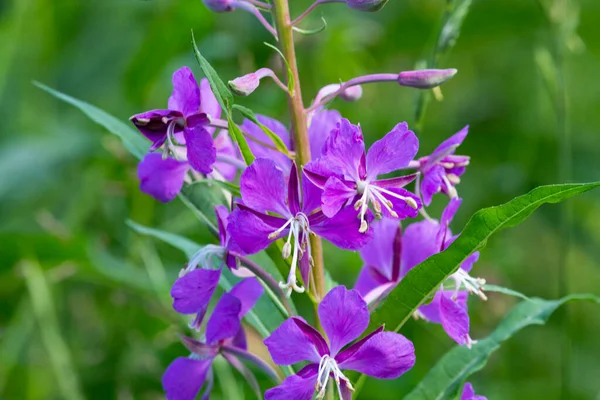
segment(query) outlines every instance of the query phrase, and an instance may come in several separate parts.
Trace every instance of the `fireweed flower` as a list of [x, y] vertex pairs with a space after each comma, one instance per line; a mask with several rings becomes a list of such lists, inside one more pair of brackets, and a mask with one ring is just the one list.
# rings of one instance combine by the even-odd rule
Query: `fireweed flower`
[[461, 396], [460, 400], [487, 400], [487, 398], [483, 396], [476, 395], [472, 385], [471, 383], [467, 382], [464, 387]]
[[[153, 151], [166, 144], [166, 154], [172, 153], [175, 143], [184, 142], [187, 150], [186, 155], [187, 161], [194, 170], [206, 174], [212, 172], [212, 166], [216, 160], [216, 152], [210, 132], [205, 127], [209, 121], [207, 112], [218, 115], [210, 115], [217, 118], [221, 108], [215, 108], [211, 100], [205, 109], [201, 109], [201, 91], [189, 67], [182, 67], [173, 74], [173, 92], [168, 101], [168, 109], [153, 110], [132, 116], [130, 121], [153, 143], [149, 150]], [[204, 86], [212, 96], [207, 82]]]
[[264, 341], [275, 363], [279, 365], [290, 365], [306, 361], [310, 362], [296, 374], [285, 379], [280, 386], [268, 390], [265, 394], [265, 400], [311, 400], [316, 391], [316, 399], [322, 399], [326, 393], [328, 381], [335, 382], [341, 400], [350, 400], [352, 396], [353, 386], [342, 370], [351, 370], [382, 379], [396, 379], [411, 368], [415, 362], [414, 345], [402, 335], [392, 332], [383, 332], [383, 326], [351, 345], [347, 346], [361, 335], [368, 326], [370, 317], [366, 303], [356, 290], [348, 290], [342, 286], [337, 286], [326, 295], [318, 307], [318, 312], [327, 340], [316, 330], [299, 317], [293, 317], [287, 320]]
[[[366, 217], [370, 205], [378, 217], [384, 216], [402, 219], [408, 217], [416, 217], [421, 206], [419, 198], [402, 187], [416, 179], [416, 174], [395, 178], [378, 180], [378, 176], [408, 167], [418, 150], [418, 139], [405, 123], [398, 124], [392, 131], [372, 145], [368, 152], [365, 152], [364, 140], [360, 127], [353, 125], [346, 119], [342, 119], [326, 140], [322, 150], [322, 157], [314, 162], [308, 164], [305, 169], [307, 175], [312, 182], [323, 189], [322, 202], [323, 213], [328, 217], [332, 217], [350, 202], [357, 211], [360, 219], [359, 232], [364, 233], [368, 228]], [[328, 170], [329, 174], [323, 174]]]
[[460, 177], [465, 171], [466, 167], [469, 163], [471, 157], [465, 156], [455, 155], [456, 148], [463, 142], [468, 133], [468, 125], [455, 134], [438, 146], [431, 155], [423, 157], [418, 160], [418, 168], [422, 175], [420, 190], [422, 194], [425, 205], [430, 205], [432, 196], [440, 191], [452, 198], [459, 197], [454, 186], [460, 182]]
[[358, 234], [358, 225], [355, 212], [350, 206], [342, 210], [332, 219], [327, 218], [319, 209], [321, 191], [305, 178], [300, 186], [296, 165], [292, 164], [288, 178], [272, 159], [258, 158], [242, 173], [240, 186], [242, 201], [229, 217], [228, 229], [235, 242], [245, 254], [254, 254], [268, 247], [270, 243], [280, 238], [287, 238], [283, 250], [283, 258], [292, 257], [290, 272], [286, 283], [280, 283], [281, 288], [285, 290], [289, 296], [292, 290], [301, 293], [306, 289], [298, 284], [296, 278], [296, 271], [299, 267], [304, 284], [308, 286], [310, 266], [312, 262], [309, 236], [311, 233], [323, 237], [342, 249], [355, 250], [361, 247], [371, 238], [370, 234], [364, 235]]
[[206, 328], [205, 341], [200, 341], [187, 337], [182, 337], [183, 342], [192, 354], [188, 357], [180, 357], [174, 360], [166, 370], [162, 378], [162, 384], [168, 400], [194, 400], [202, 388], [206, 384], [202, 399], [208, 399], [213, 385], [212, 363], [216, 357], [220, 355], [249, 379], [255, 381], [254, 375], [241, 363], [240, 358], [250, 361], [272, 375], [274, 374], [268, 365], [247, 351], [246, 338], [245, 333], [241, 325], [242, 318], [254, 305], [263, 293], [263, 286], [254, 278], [249, 278], [241, 281], [232, 288], [230, 292], [224, 293], [216, 305], [212, 314], [207, 323]]
[[221, 274], [223, 263], [236, 275], [243, 277], [250, 276], [242, 268], [238, 267], [236, 258], [231, 252], [238, 249], [227, 232], [227, 219], [229, 212], [225, 206], [216, 206], [215, 210], [218, 224], [220, 245], [207, 245], [203, 247], [194, 254], [184, 269], [180, 272], [180, 276], [175, 282], [171, 290], [171, 296], [173, 300], [173, 307], [179, 314], [194, 315], [189, 328], [199, 330], [207, 310], [210, 301], [218, 284]]
[[[397, 222], [389, 219], [384, 219], [373, 226], [374, 239], [362, 248], [360, 254], [365, 264], [360, 274], [355, 287], [369, 303], [383, 297], [398, 284], [408, 271], [432, 255], [444, 250], [456, 237], [452, 236], [449, 225], [460, 204], [461, 199], [453, 199], [445, 209], [440, 223], [434, 220], [427, 220], [409, 225], [403, 233]], [[435, 294], [433, 299], [429, 304], [421, 306], [417, 312], [416, 316], [441, 325], [449, 336], [459, 344], [469, 346], [474, 342], [469, 335], [469, 318], [467, 312], [467, 301], [468, 293], [475, 293], [484, 299], [486, 298], [481, 288], [485, 281], [471, 277], [468, 273], [478, 258], [479, 253], [474, 253], [462, 264], [460, 269], [447, 279], [455, 284], [455, 290], [448, 290], [442, 287]]]

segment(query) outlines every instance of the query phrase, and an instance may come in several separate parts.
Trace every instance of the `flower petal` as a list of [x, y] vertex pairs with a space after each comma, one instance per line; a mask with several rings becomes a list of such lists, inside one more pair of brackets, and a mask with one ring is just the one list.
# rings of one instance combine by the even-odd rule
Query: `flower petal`
[[199, 111], [208, 115], [211, 119], [216, 119], [220, 118], [221, 114], [221, 108], [210, 86], [210, 84], [207, 78], [202, 78], [200, 82], [200, 96], [201, 102]]
[[177, 312], [184, 314], [192, 314], [199, 313], [207, 307], [214, 292], [218, 284], [219, 279], [221, 275], [221, 270], [195, 269], [176, 280], [170, 292], [171, 296], [174, 300], [173, 307]]
[[285, 379], [282, 384], [265, 392], [265, 400], [311, 400], [315, 391], [315, 386], [317, 378], [317, 372], [315, 368], [314, 373], [304, 377], [297, 375], [293, 375]]
[[450, 295], [446, 293], [443, 293], [440, 299], [440, 316], [442, 325], [447, 334], [460, 345], [466, 345], [469, 341], [469, 335], [470, 323], [468, 314], [466, 308], [466, 302], [462, 304], [452, 300]]
[[320, 158], [324, 144], [332, 130], [336, 128], [337, 124], [342, 118], [340, 113], [335, 110], [325, 110], [325, 109], [316, 113], [312, 118], [308, 131], [310, 145], [312, 158], [315, 159]]
[[[277, 150], [263, 146], [263, 145], [252, 140], [248, 140], [248, 144], [256, 158], [265, 158], [273, 160], [277, 166], [287, 173], [291, 166], [291, 160], [285, 155]], [[286, 147], [290, 150], [291, 146], [290, 136], [286, 127], [280, 122], [274, 119], [261, 115], [256, 115], [259, 122], [268, 128], [281, 138]], [[245, 118], [241, 127], [242, 131], [248, 134], [252, 137], [264, 143], [271, 145], [272, 141], [262, 129], [258, 125]]]
[[325, 184], [321, 199], [322, 199], [322, 209], [324, 214], [330, 218], [336, 215], [345, 204], [349, 200], [353, 199], [357, 194], [356, 189], [354, 189], [336, 177], [334, 175], [328, 179], [326, 184]]
[[213, 358], [209, 358], [201, 360], [192, 359], [183, 357], [179, 357], [172, 362], [166, 370], [162, 378], [162, 385], [166, 393], [167, 400], [191, 400], [195, 399], [206, 380], [207, 376], [212, 364]]
[[[300, 319], [296, 317], [285, 320], [264, 342], [274, 362], [279, 365], [291, 365], [303, 361], [310, 361], [320, 363], [321, 355], [316, 344], [319, 340], [306, 333], [307, 329], [304, 330], [299, 327], [307, 324]], [[316, 335], [320, 336], [317, 331]]]
[[460, 400], [487, 400], [487, 398], [483, 396], [476, 395], [472, 385], [471, 383], [467, 382], [464, 387], [461, 396]]
[[273, 160], [264, 158], [258, 158], [246, 169], [242, 175], [240, 188], [244, 204], [248, 207], [256, 210], [262, 213], [269, 211], [274, 212], [287, 219], [292, 216], [286, 203], [287, 193], [287, 184], [285, 180], [283, 171], [279, 168]]
[[468, 133], [469, 126], [467, 125], [462, 129], [458, 132], [440, 144], [429, 157], [426, 164], [425, 168], [431, 166], [441, 160], [445, 155], [453, 154], [456, 148], [463, 142], [466, 137]]
[[369, 320], [369, 311], [366, 303], [356, 290], [349, 290], [342, 286], [337, 286], [330, 291], [323, 299], [318, 307], [318, 312], [322, 326], [329, 340], [331, 353], [334, 356], [346, 345], [360, 336], [368, 326]]
[[227, 233], [226, 229], [227, 225], [227, 219], [229, 215], [229, 211], [227, 207], [223, 205], [217, 205], [213, 208], [215, 208], [215, 213], [218, 225], [220, 244], [224, 248], [226, 245], [227, 237]]
[[412, 368], [416, 360], [414, 348], [413, 344], [402, 335], [392, 332], [380, 332], [367, 339], [353, 355], [343, 362], [339, 363], [340, 369], [347, 369], [357, 371], [376, 378], [383, 379], [393, 379], [397, 378]]
[[332, 130], [323, 147], [323, 161], [331, 171], [338, 171], [343, 174], [346, 178], [356, 181], [360, 180], [359, 171], [361, 160], [365, 153], [364, 140], [360, 127], [352, 124], [347, 119], [343, 119], [337, 124], [336, 129]]
[[183, 67], [174, 72], [172, 79], [173, 85], [173, 91], [168, 101], [168, 108], [182, 112], [186, 117], [199, 111], [200, 105], [200, 90], [191, 70], [189, 67]]
[[388, 278], [381, 274], [378, 269], [373, 266], [369, 265], [365, 265], [361, 270], [355, 284], [354, 289], [358, 291], [363, 298], [376, 288], [389, 283], [390, 282]]
[[404, 230], [403, 239], [402, 266], [402, 270], [401, 275], [403, 276], [411, 269], [422, 262], [430, 256], [439, 252], [441, 248], [441, 244], [436, 241], [437, 235], [440, 229], [440, 225], [436, 221], [424, 220], [410, 225]]
[[166, 141], [168, 125], [171, 121], [183, 116], [180, 112], [172, 110], [152, 110], [139, 114], [133, 115], [130, 119], [140, 132], [153, 143], [151, 150], [154, 150], [158, 148]]
[[300, 197], [300, 190], [298, 176], [298, 170], [294, 161], [292, 164], [288, 181], [287, 202], [289, 209], [292, 215], [296, 215], [301, 210]]
[[461, 264], [461, 269], [462, 269], [467, 272], [470, 272], [472, 268], [474, 263], [478, 261], [480, 254], [479, 252], [476, 252], [472, 254]]
[[148, 153], [139, 164], [137, 172], [140, 183], [140, 190], [145, 193], [164, 203], [168, 202], [174, 199], [180, 192], [184, 182], [185, 176], [189, 168], [187, 163], [178, 161], [172, 158], [163, 159], [162, 155], [157, 153]]
[[216, 150], [211, 136], [207, 130], [201, 125], [197, 125], [193, 128], [186, 128], [184, 131], [184, 136], [186, 141], [187, 153], [187, 158], [193, 169], [204, 174], [212, 173], [212, 166], [216, 160]]
[[462, 202], [462, 199], [458, 198], [454, 198], [449, 201], [442, 214], [441, 219], [441, 223], [442, 227], [448, 227], [456, 213]]
[[418, 216], [419, 210], [422, 206], [421, 200], [414, 194], [402, 188], [394, 188], [390, 189], [387, 189], [388, 191], [405, 198], [411, 198], [417, 206], [415, 209], [404, 200], [396, 197], [387, 193], [381, 193], [385, 198], [391, 202], [393, 211], [397, 214], [397, 217], [390, 214], [386, 207], [382, 207], [382, 211], [383, 215], [389, 218], [395, 218], [399, 219], [414, 218]]
[[[234, 159], [238, 159], [238, 154], [234, 145], [229, 136], [228, 131], [222, 130], [214, 139], [214, 144], [216, 151], [217, 157], [220, 155], [229, 157]], [[233, 181], [237, 174], [237, 167], [229, 163], [221, 161], [216, 161], [214, 166], [227, 181]], [[205, 127], [211, 134], [209, 127]]]
[[[273, 241], [287, 233], [289, 229], [285, 229], [277, 238], [269, 239], [270, 234], [278, 229], [268, 224], [254, 213], [247, 210], [243, 210], [238, 208], [232, 212], [228, 218], [228, 230], [235, 244], [246, 254], [254, 254], [268, 247]], [[280, 227], [286, 222], [282, 219], [276, 218], [281, 221]], [[266, 216], [274, 219], [275, 217]]]
[[[316, 234], [326, 239], [338, 247], [347, 250], [358, 250], [368, 243], [373, 238], [373, 232], [371, 228], [365, 233], [359, 233], [360, 221], [357, 217], [358, 212], [350, 205], [342, 209], [333, 218], [328, 219], [321, 213], [323, 221], [317, 224], [312, 222], [320, 218], [318, 213], [308, 216], [311, 223], [311, 230]], [[374, 218], [370, 210], [366, 216], [366, 222], [370, 225]]]
[[[434, 323], [441, 324], [442, 322], [441, 311], [440, 313], [442, 295], [447, 296], [451, 296], [455, 293], [451, 289], [446, 291], [438, 291], [434, 296], [431, 302], [420, 307], [419, 306], [419, 310], [423, 315], [427, 321]], [[466, 306], [466, 302], [469, 294], [465, 291], [459, 291], [457, 298], [457, 302]]]
[[408, 123], [404, 122], [397, 125], [387, 134], [381, 139], [375, 142], [368, 151], [366, 160], [367, 164], [368, 177], [374, 179], [379, 175], [389, 173], [405, 167], [412, 161], [417, 153], [419, 145], [418, 139], [414, 133], [408, 129]]
[[[373, 267], [378, 270], [381, 274], [390, 279], [392, 275], [392, 266], [395, 248], [394, 244], [397, 242], [396, 238], [400, 231], [400, 226], [397, 220], [385, 218], [379, 221], [375, 221], [372, 225], [373, 233], [373, 239], [360, 250], [361, 257], [365, 264]], [[400, 248], [401, 244], [401, 235], [400, 240], [397, 244]]]
[[237, 297], [229, 293], [224, 293], [216, 305], [207, 323], [206, 330], [206, 339], [207, 343], [212, 344], [216, 343], [221, 340], [235, 337], [241, 327], [241, 318], [240, 313], [242, 309], [242, 303]]
[[423, 178], [421, 182], [421, 192], [424, 204], [430, 206], [433, 195], [439, 193], [442, 187], [443, 182], [443, 178], [445, 175], [445, 171], [443, 167], [439, 165], [435, 165], [424, 173]]
[[253, 307], [264, 292], [263, 286], [260, 283], [256, 278], [248, 278], [239, 282], [231, 289], [229, 293], [239, 299], [241, 304], [240, 317], [241, 318]]

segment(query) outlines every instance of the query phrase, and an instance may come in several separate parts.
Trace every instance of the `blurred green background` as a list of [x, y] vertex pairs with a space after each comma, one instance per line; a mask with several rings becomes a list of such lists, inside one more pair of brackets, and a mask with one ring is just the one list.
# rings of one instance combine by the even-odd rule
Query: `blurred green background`
[[[179, 200], [165, 206], [138, 192], [135, 160], [115, 138], [80, 113], [31, 85], [33, 79], [96, 105], [125, 121], [133, 113], [166, 106], [172, 71], [187, 64], [200, 76], [190, 47], [190, 29], [195, 32], [201, 50], [226, 80], [265, 66], [275, 66], [274, 53], [262, 43], [273, 40], [247, 12], [213, 15], [197, 0], [0, 0], [0, 329], [0, 399], [161, 399], [160, 376], [173, 357], [186, 354], [176, 334], [184, 328], [171, 308], [167, 289], [186, 259], [178, 250], [136, 234], [124, 224], [127, 219], [188, 236], [204, 244], [212, 239]], [[459, 74], [443, 87], [444, 101], [431, 101], [419, 133], [422, 155], [428, 154], [442, 140], [470, 123], [470, 133], [459, 152], [473, 158], [458, 191], [465, 201], [453, 225], [456, 232], [478, 208], [499, 204], [542, 184], [600, 180], [600, 118], [600, 1], [557, 1], [580, 10], [580, 18], [556, 7], [549, 19], [536, 0], [474, 0], [455, 47], [440, 62], [439, 67], [458, 67]], [[484, 250], [474, 274], [532, 296], [555, 298], [563, 292], [600, 292], [600, 193], [592, 192], [561, 205], [545, 206], [520, 226], [495, 236]], [[297, 38], [304, 97], [307, 102], [321, 86], [363, 74], [412, 69], [418, 60], [431, 54], [446, 4], [445, 0], [392, 0], [380, 14], [355, 13], [342, 5], [327, 5], [302, 25], [316, 27], [321, 12], [328, 21], [328, 30], [316, 36]], [[494, 399], [600, 399], [600, 312], [596, 305], [579, 303], [554, 316], [546, 327], [527, 327], [493, 355], [487, 367], [471, 379], [478, 392]], [[382, 84], [365, 87], [362, 100], [352, 104], [334, 103], [354, 124], [360, 122], [369, 143], [403, 120], [416, 127], [414, 113], [415, 90]], [[418, 359], [414, 369], [397, 381], [368, 381], [360, 399], [400, 399], [452, 345], [439, 326], [410, 322], [402, 332], [415, 343]], [[493, 293], [487, 303], [471, 299], [472, 337], [485, 337], [517, 300]], [[358, 255], [326, 247], [326, 264], [336, 280], [351, 286], [361, 265]], [[284, 95], [268, 83], [242, 102], [258, 112], [285, 119]], [[566, 115], [560, 112], [560, 74], [568, 97]], [[298, 14], [310, 1], [292, 0], [293, 12]], [[562, 61], [559, 73], [553, 61], [560, 52]], [[443, 205], [442, 199], [432, 206], [436, 216]], [[217, 385], [213, 398], [225, 398]]]

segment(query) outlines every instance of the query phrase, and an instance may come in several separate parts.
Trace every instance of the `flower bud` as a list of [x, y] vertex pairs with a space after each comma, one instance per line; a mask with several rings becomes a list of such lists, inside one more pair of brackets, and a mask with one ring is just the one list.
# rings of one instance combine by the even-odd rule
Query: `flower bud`
[[203, 0], [203, 2], [211, 11], [216, 12], [229, 12], [234, 10], [234, 5], [233, 7], [234, 0]]
[[362, 86], [358, 85], [350, 87], [342, 92], [339, 96], [339, 97], [345, 101], [349, 102], [353, 102], [359, 100], [362, 96], [363, 91], [362, 90]]
[[374, 12], [379, 10], [387, 4], [388, 0], [346, 0], [347, 5], [351, 8], [359, 11], [363, 11]]
[[254, 92], [258, 88], [261, 79], [268, 76], [277, 79], [273, 71], [267, 68], [262, 68], [254, 72], [237, 78], [228, 82], [229, 86], [233, 92], [235, 94], [239, 96], [247, 96]]
[[431, 89], [441, 85], [452, 78], [457, 73], [457, 69], [423, 69], [425, 70], [408, 71], [400, 72], [398, 78], [398, 82], [400, 85], [422, 89]]

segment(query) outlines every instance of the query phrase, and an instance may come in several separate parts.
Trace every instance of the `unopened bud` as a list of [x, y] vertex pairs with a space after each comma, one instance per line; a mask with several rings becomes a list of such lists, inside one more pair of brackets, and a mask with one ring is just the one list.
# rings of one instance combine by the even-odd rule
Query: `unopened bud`
[[204, 4], [212, 11], [215, 12], [229, 12], [234, 10], [235, 9], [233, 5], [234, 1], [232, 0], [203, 0]]
[[273, 78], [278, 83], [278, 79], [273, 71], [267, 68], [262, 68], [254, 72], [237, 78], [228, 82], [229, 86], [234, 93], [239, 96], [247, 96], [254, 92], [258, 88], [261, 79], [265, 77], [269, 77]]
[[404, 71], [399, 73], [398, 82], [400, 85], [422, 89], [431, 89], [441, 85], [452, 78], [457, 73], [457, 69], [424, 69], [426, 70]]
[[342, 92], [339, 96], [339, 97], [345, 101], [349, 102], [353, 102], [359, 100], [362, 96], [363, 91], [362, 90], [362, 86], [358, 85], [350, 87]]
[[346, 0], [347, 5], [351, 8], [359, 11], [363, 11], [374, 12], [379, 10], [385, 6], [388, 0]]

